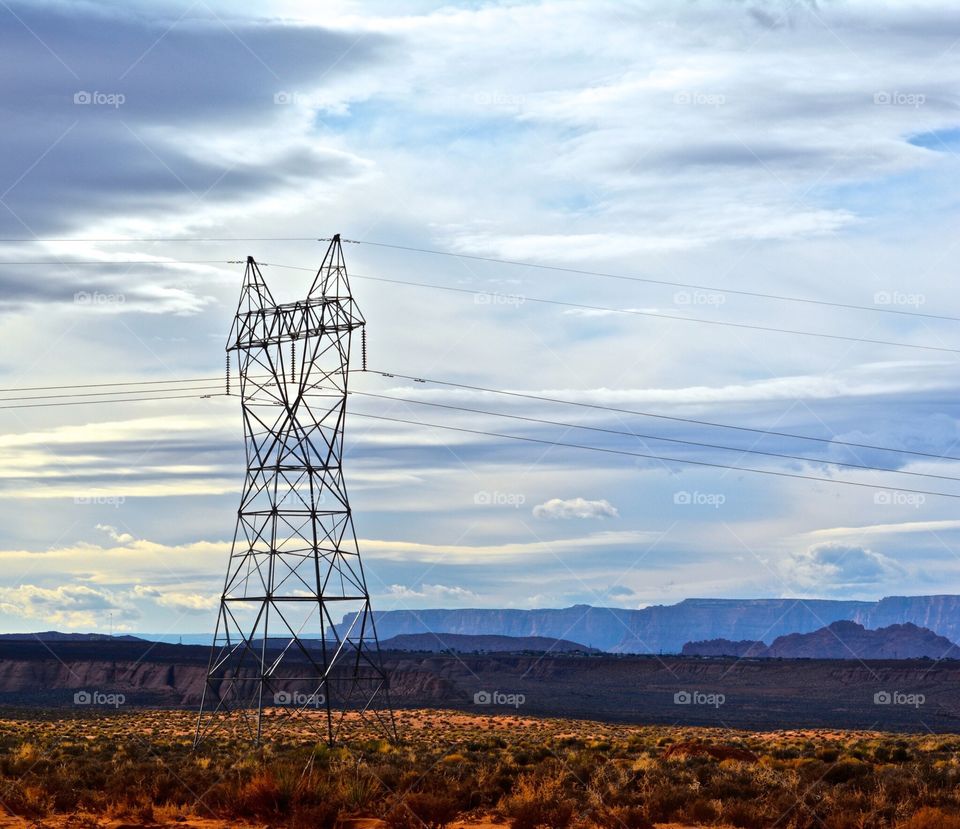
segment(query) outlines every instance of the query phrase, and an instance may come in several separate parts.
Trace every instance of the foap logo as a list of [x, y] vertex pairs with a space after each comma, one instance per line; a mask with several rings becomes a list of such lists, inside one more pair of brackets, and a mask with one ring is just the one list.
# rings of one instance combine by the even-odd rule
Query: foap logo
[[883, 506], [909, 506], [916, 509], [924, 504], [926, 499], [925, 495], [918, 493], [903, 492], [895, 490], [891, 491], [884, 490], [874, 493], [874, 503]]
[[689, 705], [708, 706], [718, 708], [725, 704], [726, 699], [724, 694], [716, 693], [709, 693], [698, 691], [687, 691], [685, 690], [674, 693], [673, 698], [674, 705]]
[[473, 500], [474, 504], [484, 506], [511, 506], [517, 509], [524, 504], [526, 500], [525, 495], [518, 493], [511, 493], [496, 491], [480, 491], [474, 494]]
[[516, 693], [506, 693], [498, 691], [479, 691], [474, 694], [473, 699], [475, 705], [486, 705], [509, 706], [518, 708], [525, 703], [525, 695]]
[[314, 507], [320, 506], [326, 503], [326, 495], [323, 493], [315, 493], [296, 491], [290, 491], [281, 498], [277, 503], [277, 507], [296, 508], [310, 510], [312, 503]]
[[480, 305], [489, 305], [518, 307], [524, 304], [525, 300], [524, 296], [516, 294], [508, 294], [493, 292], [477, 292], [474, 296], [474, 303]]
[[273, 98], [274, 105], [287, 106], [301, 106], [310, 107], [319, 106], [319, 102], [316, 96], [311, 94], [298, 91], [281, 90], [274, 93]]
[[125, 295], [121, 294], [110, 294], [99, 292], [93, 292], [81, 291], [74, 294], [73, 300], [76, 305], [87, 306], [117, 306], [125, 303]]
[[926, 298], [925, 294], [896, 291], [881, 291], [874, 294], [874, 304], [882, 306], [906, 306], [918, 308], [926, 303]]
[[674, 103], [678, 105], [689, 106], [698, 106], [718, 108], [726, 104], [726, 96], [718, 93], [711, 93], [695, 90], [682, 90], [675, 93], [674, 98]]
[[74, 105], [95, 106], [105, 106], [117, 109], [125, 103], [126, 99], [124, 94], [120, 93], [111, 93], [96, 91], [91, 92], [82, 90], [74, 93], [73, 98]]
[[125, 695], [120, 693], [108, 693], [97, 691], [88, 691], [85, 690], [74, 693], [73, 700], [75, 705], [90, 706], [109, 706], [118, 708], [125, 703]]
[[525, 97], [521, 95], [509, 93], [505, 93], [501, 91], [482, 91], [476, 93], [473, 97], [473, 101], [477, 106], [511, 110], [519, 110], [525, 105]]
[[874, 104], [884, 106], [902, 106], [918, 108], [924, 105], [926, 101], [926, 97], [924, 94], [915, 92], [887, 91], [876, 91], [873, 96]]
[[677, 291], [673, 296], [673, 300], [674, 304], [684, 306], [713, 306], [717, 307], [722, 306], [727, 299], [723, 293], [714, 291], [692, 290]]
[[75, 505], [100, 505], [111, 506], [118, 509], [126, 500], [124, 496], [76, 496], [73, 500]]
[[880, 691], [875, 693], [873, 699], [875, 705], [896, 705], [907, 706], [918, 708], [925, 704], [925, 695], [917, 693], [907, 693], [898, 690], [894, 691]]
[[695, 491], [676, 491], [673, 496], [673, 500], [674, 504], [684, 506], [709, 506], [717, 509], [725, 503], [726, 499], [725, 495], [721, 493], [710, 493]]
[[318, 708], [326, 704], [326, 700], [325, 695], [320, 693], [312, 693], [308, 694], [294, 691], [280, 691], [273, 693], [274, 704], [278, 706], [294, 706], [299, 708], [312, 707]]

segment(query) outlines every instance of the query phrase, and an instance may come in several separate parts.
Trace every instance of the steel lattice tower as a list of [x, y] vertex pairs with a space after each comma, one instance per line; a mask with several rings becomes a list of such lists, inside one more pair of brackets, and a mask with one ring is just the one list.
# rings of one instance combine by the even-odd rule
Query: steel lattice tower
[[248, 256], [241, 297], [226, 351], [238, 354], [247, 468], [196, 733], [197, 743], [226, 723], [258, 743], [290, 728], [315, 730], [321, 738], [333, 744], [352, 709], [394, 738], [396, 731], [342, 469], [343, 441], [352, 333], [365, 324], [351, 293], [339, 234], [332, 239], [306, 300], [277, 305], [254, 259]]

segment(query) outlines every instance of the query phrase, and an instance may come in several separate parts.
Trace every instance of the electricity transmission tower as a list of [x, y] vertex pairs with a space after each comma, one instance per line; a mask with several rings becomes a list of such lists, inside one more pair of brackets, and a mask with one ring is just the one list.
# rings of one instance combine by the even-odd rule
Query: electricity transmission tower
[[277, 735], [314, 730], [323, 741], [335, 742], [351, 711], [395, 739], [396, 731], [342, 469], [343, 436], [352, 334], [365, 323], [352, 296], [338, 234], [332, 239], [306, 299], [277, 305], [253, 257], [248, 257], [241, 297], [229, 338], [227, 381], [229, 391], [229, 353], [238, 354], [247, 468], [196, 733], [196, 743], [225, 726], [259, 743]]

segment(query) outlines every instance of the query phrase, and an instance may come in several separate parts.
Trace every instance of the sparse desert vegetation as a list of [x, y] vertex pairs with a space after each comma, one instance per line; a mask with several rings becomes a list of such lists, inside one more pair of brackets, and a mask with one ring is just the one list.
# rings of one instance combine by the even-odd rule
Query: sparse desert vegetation
[[397, 745], [358, 731], [348, 744], [335, 748], [292, 739], [255, 749], [240, 740], [220, 739], [192, 752], [193, 714], [180, 711], [45, 713], [8, 714], [0, 723], [0, 804], [24, 825], [51, 826], [152, 825], [424, 828], [503, 825], [521, 829], [605, 828], [642, 829], [656, 825], [802, 829], [952, 829], [960, 826], [960, 737], [833, 731], [787, 731], [759, 733], [720, 729], [622, 726], [583, 721], [437, 711], [404, 711], [397, 714], [403, 740]]

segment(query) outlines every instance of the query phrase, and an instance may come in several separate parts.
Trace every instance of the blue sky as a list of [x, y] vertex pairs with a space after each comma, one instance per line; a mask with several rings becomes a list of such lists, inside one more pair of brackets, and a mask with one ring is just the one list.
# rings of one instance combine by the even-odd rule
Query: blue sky
[[[317, 237], [330, 235], [876, 307], [958, 316], [955, 288], [960, 10], [941, 2], [723, 2], [303, 3], [57, 3], [0, 3], [0, 236], [6, 238]], [[803, 456], [786, 460], [541, 426], [361, 397], [350, 400], [354, 411], [873, 484], [881, 491], [518, 443], [356, 418], [348, 424], [348, 481], [375, 607], [543, 607], [587, 603], [637, 607], [690, 597], [813, 596], [855, 598], [950, 592], [960, 588], [956, 500], [897, 495], [897, 485], [960, 493], [955, 482], [835, 468], [834, 460], [957, 477], [960, 463], [764, 437], [364, 376], [357, 390]], [[957, 354], [744, 330], [446, 293], [357, 279], [353, 287], [369, 326], [371, 367], [390, 372], [959, 457]], [[199, 632], [211, 628], [242, 481], [242, 433], [237, 398], [0, 411], [0, 628], [108, 629]], [[242, 272], [242, 258], [315, 269], [325, 246], [307, 242], [142, 243], [40, 243], [0, 246], [0, 261], [57, 261], [50, 266], [0, 265], [0, 387], [218, 376]], [[956, 322], [786, 303], [711, 292], [684, 296], [675, 288], [348, 244], [351, 272], [520, 296], [952, 348], [960, 342]], [[310, 273], [266, 266], [264, 273], [279, 300], [304, 295]], [[116, 266], [81, 266], [73, 259], [117, 259]]]

